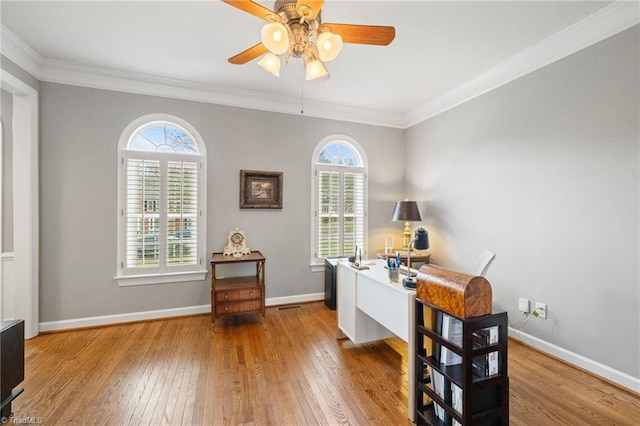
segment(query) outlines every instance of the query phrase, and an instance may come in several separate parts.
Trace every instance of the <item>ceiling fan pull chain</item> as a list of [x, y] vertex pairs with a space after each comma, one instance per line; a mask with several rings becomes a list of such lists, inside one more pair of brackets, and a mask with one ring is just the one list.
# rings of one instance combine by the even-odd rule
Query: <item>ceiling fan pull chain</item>
[[300, 112], [302, 116], [304, 113], [303, 101], [304, 89], [304, 79], [301, 78], [300, 80], [301, 84], [301, 91], [300, 106], [301, 110]]

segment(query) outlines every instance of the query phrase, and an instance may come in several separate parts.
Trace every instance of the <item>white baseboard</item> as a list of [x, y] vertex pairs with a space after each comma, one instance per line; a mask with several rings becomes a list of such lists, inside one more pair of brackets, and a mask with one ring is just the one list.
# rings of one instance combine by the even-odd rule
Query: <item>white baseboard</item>
[[100, 326], [139, 321], [174, 317], [199, 314], [207, 313], [211, 312], [211, 305], [205, 305], [149, 311], [121, 314], [79, 318], [66, 320], [46, 322], [41, 322], [39, 325], [40, 332], [57, 331], [80, 328]]
[[[59, 321], [43, 322], [39, 323], [39, 331], [43, 332], [58, 331], [81, 328], [110, 325], [123, 323], [191, 315], [211, 313], [211, 305], [205, 305], [149, 311], [121, 314], [79, 318]], [[265, 306], [271, 306], [324, 300], [324, 293], [314, 293], [294, 296], [271, 298], [265, 300]]]
[[593, 374], [608, 380], [637, 393], [640, 393], [640, 379], [619, 371], [600, 363], [540, 339], [527, 333], [521, 332], [514, 328], [509, 327], [509, 336], [516, 340], [526, 344], [575, 366], [585, 370]]
[[287, 304], [302, 303], [324, 300], [324, 293], [315, 293], [313, 294], [308, 294], [284, 297], [270, 298], [266, 300], [266, 306], [285, 305]]

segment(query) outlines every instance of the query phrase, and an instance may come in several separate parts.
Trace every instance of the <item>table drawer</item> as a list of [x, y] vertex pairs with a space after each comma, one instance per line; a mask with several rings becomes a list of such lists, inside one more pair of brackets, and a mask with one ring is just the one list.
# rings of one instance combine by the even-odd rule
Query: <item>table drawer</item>
[[260, 312], [262, 308], [262, 302], [260, 298], [256, 300], [242, 301], [241, 302], [219, 303], [216, 304], [216, 311], [217, 315], [230, 314], [235, 313], [256, 312]]
[[215, 296], [216, 302], [240, 301], [256, 299], [262, 299], [261, 289], [257, 288], [244, 288], [246, 289], [230, 290], [217, 290]]

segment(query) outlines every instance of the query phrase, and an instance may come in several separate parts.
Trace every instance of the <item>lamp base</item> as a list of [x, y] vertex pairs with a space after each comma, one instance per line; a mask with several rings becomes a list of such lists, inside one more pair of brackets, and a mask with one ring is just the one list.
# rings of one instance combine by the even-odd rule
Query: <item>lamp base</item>
[[403, 287], [407, 289], [416, 289], [416, 281], [411, 278], [406, 278], [404, 279], [403, 280]]
[[410, 224], [407, 220], [405, 223], [405, 227], [403, 231], [403, 243], [401, 249], [401, 251], [406, 251], [409, 249], [409, 245], [411, 240], [411, 233]]

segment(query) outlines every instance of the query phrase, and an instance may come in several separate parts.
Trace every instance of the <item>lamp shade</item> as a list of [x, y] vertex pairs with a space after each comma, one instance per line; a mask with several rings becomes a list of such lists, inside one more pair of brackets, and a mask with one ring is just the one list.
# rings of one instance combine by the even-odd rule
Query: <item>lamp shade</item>
[[268, 72], [277, 77], [279, 77], [280, 65], [281, 65], [279, 57], [272, 53], [268, 52], [262, 57], [258, 63], [264, 70]]
[[306, 80], [312, 80], [327, 76], [328, 79], [328, 72], [326, 68], [321, 61], [316, 59], [306, 64]]
[[416, 201], [406, 201], [398, 201], [395, 206], [392, 216], [391, 220], [393, 221], [418, 222], [422, 220]]
[[288, 29], [281, 23], [274, 22], [264, 25], [261, 31], [261, 40], [263, 45], [272, 53], [278, 55], [285, 53], [289, 47]]
[[324, 31], [318, 35], [317, 42], [317, 46], [319, 58], [324, 62], [332, 61], [336, 58], [342, 49], [343, 43], [341, 36], [334, 34], [329, 31]]

